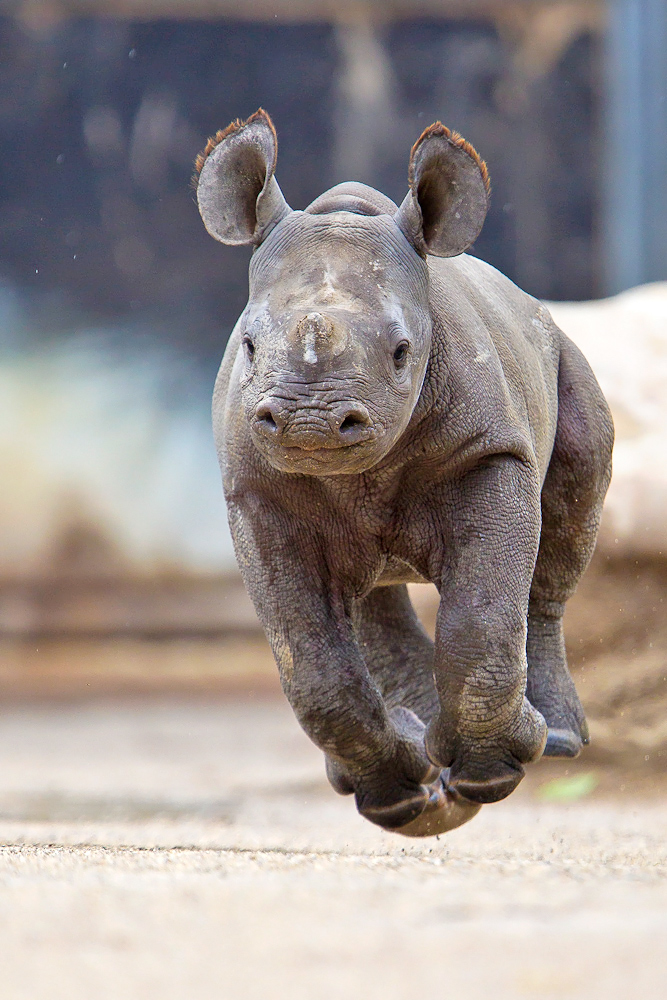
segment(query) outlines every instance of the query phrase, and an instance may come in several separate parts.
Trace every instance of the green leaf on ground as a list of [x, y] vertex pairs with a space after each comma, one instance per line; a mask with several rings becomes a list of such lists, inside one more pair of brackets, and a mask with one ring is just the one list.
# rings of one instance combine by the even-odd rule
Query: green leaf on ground
[[598, 786], [598, 777], [592, 772], [585, 772], [576, 775], [557, 778], [545, 783], [537, 790], [537, 797], [544, 801], [555, 802], [564, 802], [575, 801], [588, 795]]

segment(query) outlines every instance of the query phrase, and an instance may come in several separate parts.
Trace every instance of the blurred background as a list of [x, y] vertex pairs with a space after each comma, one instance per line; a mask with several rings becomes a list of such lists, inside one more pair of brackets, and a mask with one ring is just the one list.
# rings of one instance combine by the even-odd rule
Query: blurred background
[[[5, 0], [0, 13], [0, 698], [74, 696], [106, 693], [275, 691], [275, 669], [234, 565], [209, 423], [210, 392], [229, 332], [245, 303], [248, 251], [215, 244], [201, 225], [190, 180], [194, 159], [209, 134], [263, 105], [276, 123], [280, 146], [277, 175], [289, 204], [300, 209], [329, 185], [351, 178], [371, 183], [398, 201], [405, 193], [409, 148], [426, 125], [439, 118], [470, 140], [488, 162], [493, 188], [491, 211], [473, 252], [500, 269], [531, 294], [552, 301], [555, 318], [586, 352], [611, 402], [617, 426], [616, 469], [597, 556], [568, 615], [568, 644], [595, 740], [586, 764], [631, 760], [641, 774], [663, 771], [667, 763], [666, 598], [667, 592], [667, 87], [667, 5], [657, 0], [246, 0]], [[427, 587], [413, 593], [427, 624], [433, 620], [434, 596]]]

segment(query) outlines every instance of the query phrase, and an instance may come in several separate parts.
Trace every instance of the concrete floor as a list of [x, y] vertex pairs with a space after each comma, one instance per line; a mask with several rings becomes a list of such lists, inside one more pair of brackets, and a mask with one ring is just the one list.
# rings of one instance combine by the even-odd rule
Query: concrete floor
[[437, 840], [411, 841], [383, 833], [359, 819], [350, 800], [336, 797], [324, 780], [321, 757], [297, 728], [285, 703], [274, 699], [212, 703], [145, 700], [7, 705], [0, 710], [0, 993], [2, 1000], [187, 1000], [399, 1000], [424, 993], [437, 998], [512, 1000], [529, 997], [587, 1000], [664, 1000], [667, 995], [667, 803], [663, 795], [594, 795], [569, 805], [540, 800], [539, 784], [557, 772], [538, 769], [509, 801], [485, 808], [471, 824]]

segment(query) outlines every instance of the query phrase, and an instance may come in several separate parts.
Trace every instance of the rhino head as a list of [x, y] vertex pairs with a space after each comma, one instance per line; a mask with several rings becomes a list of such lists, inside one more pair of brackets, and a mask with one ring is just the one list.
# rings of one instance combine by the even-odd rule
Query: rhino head
[[438, 122], [426, 129], [411, 151], [408, 194], [400, 207], [366, 185], [348, 183], [332, 188], [303, 211], [293, 211], [287, 204], [274, 177], [278, 139], [269, 116], [261, 109], [245, 122], [237, 121], [211, 139], [198, 160], [197, 199], [207, 232], [225, 244], [253, 244], [249, 278], [249, 302], [239, 321], [241, 346], [236, 361], [244, 409], [254, 444], [274, 468], [284, 472], [323, 476], [363, 472], [375, 465], [390, 451], [409, 423], [423, 383], [431, 347], [431, 322], [427, 254], [445, 257], [461, 254], [477, 237], [487, 212], [489, 184], [485, 165], [467, 142]]

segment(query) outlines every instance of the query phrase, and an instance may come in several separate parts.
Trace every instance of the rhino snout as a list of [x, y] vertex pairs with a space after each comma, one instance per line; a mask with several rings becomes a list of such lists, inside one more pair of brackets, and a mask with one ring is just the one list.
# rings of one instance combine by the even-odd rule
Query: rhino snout
[[372, 427], [370, 414], [364, 405], [355, 401], [330, 405], [324, 408], [314, 407], [289, 408], [282, 399], [274, 398], [265, 399], [257, 405], [253, 419], [254, 428], [263, 438], [283, 447], [298, 448], [308, 451], [323, 449], [337, 449], [373, 439], [376, 435]]

